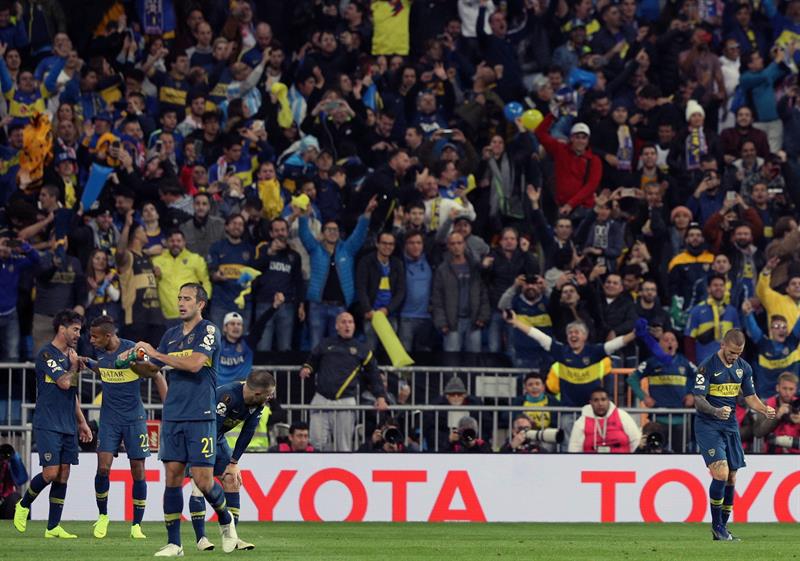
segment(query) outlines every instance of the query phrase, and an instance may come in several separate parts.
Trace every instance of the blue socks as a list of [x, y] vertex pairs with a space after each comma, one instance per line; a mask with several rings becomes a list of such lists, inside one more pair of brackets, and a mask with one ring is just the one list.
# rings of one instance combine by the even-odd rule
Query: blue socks
[[220, 525], [226, 525], [231, 523], [232, 519], [231, 515], [227, 509], [225, 495], [220, 484], [215, 481], [212, 488], [205, 496], [205, 497], [214, 509], [217, 514]]
[[183, 496], [181, 487], [166, 487], [163, 498], [163, 507], [165, 524], [167, 529], [168, 537], [168, 542], [180, 546], [181, 542], [180, 529], [181, 515], [183, 507]]
[[31, 480], [30, 484], [21, 501], [21, 506], [25, 508], [29, 508], [38, 495], [48, 484], [40, 473]]
[[52, 482], [49, 500], [50, 501], [48, 522], [47, 529], [50, 530], [59, 525], [63, 509], [67, 489], [67, 485], [63, 483]]
[[147, 486], [146, 481], [142, 480], [134, 480], [133, 483], [132, 493], [133, 505], [133, 520], [132, 524], [135, 525], [141, 524], [146, 506]]
[[193, 529], [194, 529], [197, 542], [205, 535], [205, 498], [201, 496], [192, 495], [189, 500], [189, 507]]
[[724, 496], [722, 505], [721, 510], [721, 521], [722, 525], [726, 525], [732, 513], [733, 504], [734, 500], [734, 493], [735, 487], [732, 485], [726, 485], [724, 489]]
[[235, 524], [238, 525], [238, 521], [240, 512], [240, 496], [239, 492], [226, 492], [225, 494], [227, 506], [229, 512], [232, 516]]
[[722, 514], [721, 516], [723, 502], [724, 492], [726, 485], [726, 481], [713, 479], [709, 487], [710, 507], [712, 521], [712, 525], [717, 526], [722, 525]]
[[95, 489], [95, 493], [98, 510], [100, 515], [107, 515], [107, 511], [108, 495], [110, 486], [109, 477], [97, 474], [94, 481]]

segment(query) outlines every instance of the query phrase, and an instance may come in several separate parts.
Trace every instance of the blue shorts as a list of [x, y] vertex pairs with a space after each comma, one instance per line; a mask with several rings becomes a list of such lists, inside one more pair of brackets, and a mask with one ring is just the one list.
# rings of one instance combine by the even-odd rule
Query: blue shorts
[[708, 429], [702, 422], [696, 421], [695, 426], [695, 436], [696, 442], [707, 466], [721, 460], [726, 460], [730, 471], [736, 471], [746, 466], [739, 430], [731, 431]]
[[216, 421], [211, 420], [207, 421], [162, 421], [161, 426], [159, 459], [163, 462], [177, 462], [199, 466], [213, 466], [215, 462], [216, 442], [215, 443]]
[[97, 451], [112, 453], [116, 456], [121, 442], [124, 442], [128, 458], [137, 460], [147, 458], [150, 454], [146, 423], [143, 420], [130, 424], [121, 425], [102, 421], [102, 418], [98, 432]]
[[34, 428], [34, 435], [37, 445], [39, 456], [40, 466], [45, 467], [66, 464], [78, 465], [79, 448], [78, 434], [69, 434], [38, 428]]
[[[217, 439], [216, 446], [217, 444], [213, 475], [217, 477], [221, 476], [225, 471], [226, 468], [229, 463], [232, 456], [232, 451], [223, 434], [223, 437]], [[189, 477], [191, 464], [187, 464], [186, 471], [186, 477]]]

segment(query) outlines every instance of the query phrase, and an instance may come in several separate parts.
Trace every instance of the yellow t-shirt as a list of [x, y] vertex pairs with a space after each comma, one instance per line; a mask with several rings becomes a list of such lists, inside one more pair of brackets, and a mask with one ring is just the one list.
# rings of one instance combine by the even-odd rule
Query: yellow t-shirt
[[372, 49], [372, 55], [407, 55], [410, 50], [410, 42], [409, 25], [411, 0], [373, 0], [371, 7], [374, 27]]

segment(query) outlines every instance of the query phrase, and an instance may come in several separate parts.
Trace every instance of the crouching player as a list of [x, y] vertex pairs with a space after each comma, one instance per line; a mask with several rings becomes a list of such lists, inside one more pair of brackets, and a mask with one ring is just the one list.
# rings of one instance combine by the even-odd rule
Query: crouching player
[[741, 391], [749, 408], [771, 419], [777, 414], [772, 407], [764, 404], [755, 394], [751, 366], [741, 358], [745, 344], [745, 335], [740, 329], [731, 329], [724, 334], [719, 350], [698, 366], [693, 391], [697, 413], [695, 424], [696, 442], [712, 476], [712, 482], [709, 489], [713, 539], [725, 541], [736, 540], [727, 529], [727, 523], [732, 511], [737, 470], [745, 466], [744, 454], [735, 413], [736, 399]]
[[147, 491], [145, 476], [145, 459], [150, 455], [145, 412], [141, 396], [141, 378], [152, 377], [163, 403], [167, 392], [166, 382], [160, 371], [152, 372], [129, 360], [118, 360], [118, 356], [134, 349], [135, 342], [118, 337], [114, 320], [108, 316], [99, 316], [90, 325], [90, 343], [98, 351], [98, 359], [92, 368], [99, 374], [102, 384], [102, 400], [98, 438], [98, 464], [95, 479], [95, 492], [99, 515], [94, 527], [94, 536], [101, 539], [106, 536], [109, 524], [107, 509], [110, 484], [109, 479], [110, 467], [122, 441], [124, 442], [133, 481], [132, 489], [133, 519], [130, 534], [131, 538], [142, 539], [146, 537], [142, 532], [141, 523], [144, 514]]
[[[217, 420], [215, 476], [221, 480], [228, 508], [237, 524], [239, 516], [241, 477], [238, 462], [249, 444], [259, 424], [264, 405], [274, 394], [276, 383], [273, 375], [264, 370], [253, 370], [245, 381], [237, 381], [218, 387], [216, 392], [217, 398], [216, 412]], [[202, 492], [193, 483], [192, 495], [189, 502], [191, 517], [197, 540], [197, 548], [202, 551], [215, 548], [205, 535], [205, 500]], [[240, 424], [243, 424], [232, 452], [224, 435]], [[236, 548], [240, 550], [254, 549], [254, 545], [238, 539]]]

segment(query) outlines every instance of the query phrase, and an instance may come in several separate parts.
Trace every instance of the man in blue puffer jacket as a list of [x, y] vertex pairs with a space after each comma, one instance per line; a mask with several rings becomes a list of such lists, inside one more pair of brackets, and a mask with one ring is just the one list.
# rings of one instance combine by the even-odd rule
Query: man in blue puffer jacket
[[334, 220], [328, 220], [323, 224], [321, 241], [316, 239], [310, 230], [307, 213], [299, 218], [299, 236], [310, 257], [311, 271], [306, 297], [309, 303], [309, 313], [311, 348], [316, 348], [324, 336], [335, 334], [335, 318], [351, 305], [355, 297], [355, 281], [354, 276], [355, 256], [365, 241], [371, 216], [377, 205], [377, 198], [373, 197], [369, 202], [355, 229], [347, 240], [341, 240], [339, 226]]

